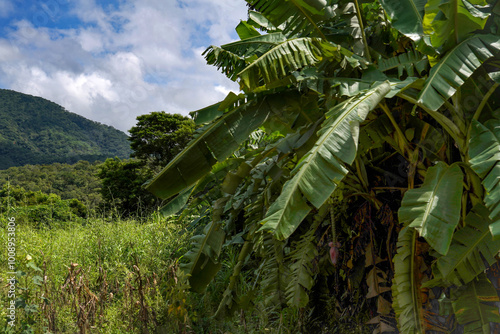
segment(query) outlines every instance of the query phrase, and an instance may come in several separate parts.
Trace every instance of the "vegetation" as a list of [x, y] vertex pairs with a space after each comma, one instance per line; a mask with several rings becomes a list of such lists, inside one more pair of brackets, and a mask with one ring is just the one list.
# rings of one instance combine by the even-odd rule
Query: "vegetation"
[[[28, 222], [19, 222], [16, 233], [18, 258], [16, 310], [16, 326], [12, 329], [7, 325], [6, 308], [0, 309], [0, 333], [145, 333], [161, 327], [165, 333], [175, 333], [184, 325], [183, 312], [185, 312], [183, 289], [177, 285], [176, 260], [190, 235], [182, 226], [156, 216], [141, 224], [131, 221], [105, 221], [93, 218], [84, 225], [80, 224], [53, 229], [37, 228]], [[9, 272], [6, 261], [2, 261], [0, 279], [0, 297], [3, 306], [8, 304]], [[7, 229], [0, 229], [0, 239], [4, 246], [7, 242]], [[2, 247], [1, 257], [7, 260], [7, 247]], [[2, 226], [6, 225], [8, 215], [2, 215]], [[10, 217], [17, 217], [19, 213], [10, 211]]]
[[488, 277], [500, 247], [498, 170], [500, 146], [499, 92], [500, 54], [500, 2], [487, 0], [399, 1], [382, 0], [378, 2], [249, 0], [249, 20], [238, 25], [239, 41], [205, 50], [206, 60], [241, 85], [242, 94], [230, 93], [223, 101], [193, 113], [196, 123], [204, 126], [195, 137], [148, 185], [148, 189], [164, 200], [178, 194], [162, 212], [204, 216], [207, 225], [192, 240], [192, 248], [184, 255], [181, 267], [188, 274], [191, 291], [203, 292], [225, 267], [224, 258], [231, 257], [231, 274], [215, 315], [234, 315], [247, 310], [264, 309], [278, 328], [284, 314], [290, 314], [301, 332], [337, 332], [341, 323], [368, 321], [377, 333], [399, 332], [404, 333], [446, 332], [489, 333], [500, 320], [498, 309], [487, 302], [498, 302], [498, 296]]
[[[224, 45], [209, 47], [204, 54], [208, 62], [241, 85], [241, 94], [230, 93], [223, 101], [192, 113], [196, 126], [200, 126], [184, 149], [173, 157], [159, 158], [162, 152], [144, 150], [143, 160], [108, 159], [99, 169], [108, 214], [97, 217], [85, 210], [84, 203], [15, 187], [4, 187], [0, 195], [2, 225], [13, 215], [18, 219], [18, 254], [22, 260], [17, 272], [19, 323], [26, 332], [135, 333], [491, 333], [500, 331], [499, 297], [500, 207], [499, 176], [500, 138], [500, 2], [483, 0], [444, 0], [414, 1], [249, 0], [249, 18], [235, 27], [241, 40]], [[148, 183], [146, 188], [168, 204], [136, 220], [122, 221], [114, 212], [142, 213], [148, 203], [158, 204], [138, 188], [151, 174], [153, 161], [167, 166]], [[143, 121], [167, 119], [185, 124], [176, 129], [193, 129], [178, 117], [154, 113]], [[2, 263], [1, 289], [9, 289], [6, 263]], [[146, 137], [155, 132], [145, 122], [137, 135]], [[6, 243], [7, 229], [1, 229], [1, 239]]]
[[109, 212], [114, 209], [114, 215], [126, 217], [131, 216], [146, 216], [154, 211], [161, 205], [161, 201], [156, 198], [150, 193], [143, 189], [143, 185], [152, 177], [153, 173], [146, 165], [144, 161], [138, 160], [121, 160], [117, 158], [113, 159], [107, 159], [104, 164], [99, 165], [99, 171], [97, 175], [101, 180], [101, 184], [100, 193], [103, 199], [104, 210]]
[[92, 209], [99, 207], [102, 203], [102, 198], [99, 191], [101, 187], [101, 181], [97, 176], [98, 166], [102, 163], [98, 161], [91, 163], [84, 161], [80, 161], [73, 165], [56, 163], [48, 165], [27, 165], [19, 167], [11, 167], [5, 170], [0, 170], [0, 187], [6, 188], [8, 183], [11, 188], [22, 188], [28, 192], [41, 192], [45, 194], [55, 194], [64, 200], [77, 199]]
[[159, 167], [163, 167], [183, 149], [191, 139], [195, 129], [195, 125], [192, 119], [178, 114], [171, 114], [161, 111], [143, 115], [137, 117], [137, 125], [133, 127], [129, 130], [130, 134], [129, 140], [133, 151], [132, 156], [148, 164], [153, 169]]
[[50, 164], [56, 162], [73, 164], [80, 160], [84, 160], [92, 162], [99, 160], [103, 161], [110, 157], [129, 158], [130, 150], [126, 134], [109, 126], [88, 120], [78, 115], [68, 112], [58, 105], [42, 98], [19, 93], [14, 91], [0, 89], [0, 157], [0, 169], [6, 169], [13, 166], [22, 166], [28, 164]]

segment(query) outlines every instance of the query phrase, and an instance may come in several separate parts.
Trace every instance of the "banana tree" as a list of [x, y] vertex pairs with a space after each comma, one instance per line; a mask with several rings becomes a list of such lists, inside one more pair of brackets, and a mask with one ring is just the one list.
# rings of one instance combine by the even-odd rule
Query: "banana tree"
[[[247, 0], [250, 15], [235, 28], [241, 40], [224, 45], [209, 47], [205, 52], [206, 61], [240, 84], [240, 94], [231, 93], [222, 101], [191, 114], [201, 127], [193, 141], [147, 184], [147, 189], [163, 199], [172, 198], [163, 211], [185, 217], [193, 213], [203, 218], [184, 265], [193, 291], [202, 292], [221, 268], [225, 250], [237, 248], [239, 255], [217, 313], [230, 313], [253, 304], [247, 301], [260, 290], [264, 307], [311, 309], [309, 322], [320, 316], [318, 293], [338, 282], [330, 295], [340, 307], [356, 299], [366, 301], [374, 314], [369, 323], [379, 332], [421, 333], [447, 330], [456, 323], [471, 333], [490, 333], [490, 322], [500, 322], [498, 310], [483, 301], [498, 301], [485, 272], [497, 259], [500, 235], [500, 131], [499, 97], [500, 71], [500, 1], [479, 0], [381, 1], [284, 0]], [[434, 298], [449, 306], [445, 325], [432, 312], [431, 302]], [[251, 272], [252, 292], [241, 289], [243, 271]], [[350, 297], [338, 290], [339, 280]], [[444, 295], [433, 297], [438, 290]]]

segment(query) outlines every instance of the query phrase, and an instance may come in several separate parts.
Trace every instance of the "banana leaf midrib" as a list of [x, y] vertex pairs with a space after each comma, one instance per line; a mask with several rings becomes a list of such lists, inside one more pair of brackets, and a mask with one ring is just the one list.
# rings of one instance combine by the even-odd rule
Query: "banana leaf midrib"
[[[448, 65], [448, 59], [464, 52], [460, 49], [465, 45], [467, 45], [471, 42], [477, 41], [484, 45], [488, 53], [492, 53], [490, 49], [486, 45], [491, 45], [491, 43], [484, 43], [483, 38], [488, 39], [492, 37], [497, 37], [497, 41], [500, 37], [498, 36], [488, 34], [482, 35], [474, 35], [464, 40], [458, 44], [443, 57], [436, 66], [432, 68], [430, 75], [426, 80], [426, 85], [419, 94], [417, 102], [425, 105], [423, 97], [427, 94], [432, 93], [433, 81], [438, 78], [442, 68], [446, 65]], [[481, 64], [484, 62], [473, 49], [475, 47], [469, 46], [472, 51], [472, 59], [476, 59]], [[452, 86], [452, 84], [456, 84], [455, 80], [451, 81], [447, 78], [443, 78], [451, 90], [457, 91], [457, 88]], [[474, 63], [468, 62], [462, 64], [473, 72], [475, 72], [480, 65], [476, 68], [474, 67], [469, 67]], [[433, 111], [437, 111], [442, 105], [448, 97], [443, 97], [436, 89], [436, 93], [444, 100], [438, 108], [429, 108]], [[454, 77], [458, 77], [462, 80], [466, 80], [458, 74], [456, 69], [452, 68]], [[459, 88], [462, 84], [458, 84]], [[450, 97], [454, 95], [454, 93], [450, 95]]]
[[489, 229], [485, 229], [481, 235], [481, 236], [475, 243], [470, 246], [468, 246], [466, 251], [462, 253], [465, 255], [460, 256], [458, 261], [455, 261], [456, 264], [451, 267], [450, 273], [454, 273], [461, 263], [463, 263], [465, 258], [467, 258], [469, 254], [473, 253], [486, 236], [490, 234], [490, 233]]
[[315, 21], [305, 12], [302, 6], [298, 4], [296, 0], [290, 0], [299, 10], [307, 19], [308, 21], [312, 23], [316, 31], [319, 32], [320, 37], [324, 40], [327, 40], [326, 36], [323, 33], [317, 25]]
[[[358, 102], [349, 102], [349, 100], [346, 101], [345, 104], [353, 103], [354, 105], [349, 108], [349, 112], [344, 112], [340, 117], [336, 119], [330, 128], [330, 130], [324, 133], [318, 144], [315, 145], [315, 146], [304, 160], [304, 164], [308, 164], [302, 167], [293, 177], [300, 180], [302, 175], [304, 174], [312, 159], [317, 155], [319, 150], [329, 138], [331, 134], [335, 132], [340, 124], [344, 121], [359, 104], [363, 102], [367, 99], [371, 97], [371, 93], [370, 95], [366, 95], [361, 99], [354, 99]], [[293, 187], [294, 191], [299, 187], [299, 183], [297, 182], [294, 188]]]
[[[432, 195], [430, 201], [425, 203], [427, 203], [423, 218], [422, 219], [422, 223], [420, 228], [422, 229], [424, 226], [428, 221], [429, 216], [435, 217], [437, 219], [441, 221], [444, 221], [439, 217], [431, 214], [431, 210], [433, 207], [432, 203], [433, 204], [435, 200], [436, 196], [437, 195]], [[439, 179], [435, 186], [434, 186], [432, 190], [432, 194], [436, 194], [439, 188], [444, 177], [443, 176], [447, 173], [443, 173], [443, 174]], [[412, 224], [413, 226], [413, 221], [411, 225], [410, 223], [410, 228]], [[417, 227], [414, 228], [418, 231]]]
[[[225, 44], [220, 46], [221, 49], [228, 50], [225, 48], [229, 48], [233, 46], [237, 46], [249, 44], [261, 44], [278, 45], [284, 42], [286, 42], [286, 40], [285, 40], [281, 42], [272, 42], [264, 40], [261, 38], [264, 36], [282, 35], [281, 31], [276, 33], [272, 33], [265, 35], [257, 36], [238, 41], [230, 43]], [[260, 38], [262, 40], [257, 40]]]
[[[457, 45], [453, 50], [449, 52], [442, 58], [437, 66], [437, 67], [432, 68], [434, 69], [434, 73], [428, 77], [426, 81], [431, 83], [434, 79], [439, 73], [441, 68], [446, 64], [446, 60], [450, 58], [450, 57], [454, 55], [454, 51], [458, 50], [459, 47], [463, 44], [470, 40], [471, 39], [466, 39]], [[433, 85], [427, 84], [425, 88], [420, 92], [420, 96], [423, 96], [426, 92]], [[417, 102], [422, 103], [421, 98], [419, 98]]]
[[248, 66], [237, 74], [237, 76], [241, 76], [241, 74], [252, 68], [252, 67], [257, 65], [262, 59], [266, 59], [266, 55], [267, 56], [273, 52], [275, 52], [277, 48], [281, 47], [286, 44], [288, 44], [291, 42], [301, 40], [309, 40], [313, 41], [317, 40], [317, 38], [309, 37], [297, 37], [299, 38], [295, 38], [289, 39], [283, 42], [276, 44], [276, 47], [271, 49], [265, 53], [256, 60], [253, 62]]

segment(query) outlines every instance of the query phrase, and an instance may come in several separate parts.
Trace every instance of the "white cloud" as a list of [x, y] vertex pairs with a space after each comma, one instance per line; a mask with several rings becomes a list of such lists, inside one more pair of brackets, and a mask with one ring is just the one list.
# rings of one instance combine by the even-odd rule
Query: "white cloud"
[[7, 17], [14, 9], [14, 7], [12, 1], [6, 0], [0, 0], [0, 17]]
[[31, 22], [21, 21], [15, 23], [7, 39], [0, 39], [0, 75], [3, 84], [8, 88], [43, 97], [60, 104], [70, 111], [126, 131], [135, 124], [136, 116], [158, 110], [184, 114], [223, 99], [229, 90], [238, 91], [237, 85], [226, 78], [213, 67], [207, 66], [201, 54], [210, 44], [220, 45], [231, 41], [234, 37], [234, 28], [240, 20], [246, 17], [245, 1], [223, 0], [191, 0], [187, 1], [139, 0], [121, 1], [119, 8], [102, 8], [92, 0], [77, 0], [77, 4], [69, 15], [76, 15], [83, 23], [79, 28], [63, 29], [35, 28]]

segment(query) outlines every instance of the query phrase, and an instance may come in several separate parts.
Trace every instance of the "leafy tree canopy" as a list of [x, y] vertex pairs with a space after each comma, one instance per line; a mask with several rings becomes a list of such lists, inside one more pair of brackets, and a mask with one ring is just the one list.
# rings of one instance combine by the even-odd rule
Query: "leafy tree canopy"
[[158, 166], [163, 167], [185, 147], [190, 140], [195, 129], [195, 124], [190, 118], [177, 114], [170, 114], [163, 111], [155, 112], [137, 117], [137, 125], [133, 127], [129, 130], [130, 135], [129, 139], [133, 151], [132, 156], [138, 159], [149, 162], [154, 166]]

